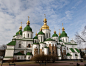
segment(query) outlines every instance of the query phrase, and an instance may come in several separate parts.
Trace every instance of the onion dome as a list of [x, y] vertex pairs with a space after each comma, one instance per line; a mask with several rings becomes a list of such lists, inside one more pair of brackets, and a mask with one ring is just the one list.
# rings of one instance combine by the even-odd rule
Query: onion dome
[[20, 25], [19, 30], [22, 30], [22, 21], [21, 23], [21, 27]]
[[22, 35], [22, 30], [20, 30], [15, 34], [18, 35]]
[[24, 29], [24, 31], [32, 31], [32, 29], [28, 24]]
[[57, 36], [56, 31], [54, 31], [54, 35], [53, 33], [52, 37], [58, 37], [58, 34]]
[[[41, 27], [42, 29], [49, 29], [49, 26], [47, 25], [47, 19], [46, 18], [44, 18], [44, 21], [43, 21], [44, 22], [44, 25]], [[44, 14], [45, 15], [45, 14]], [[45, 17], [46, 17], [46, 16]]]
[[37, 32], [36, 35], [34, 38], [34, 39], [38, 39]]
[[61, 37], [67, 37], [67, 34], [64, 30], [63, 32], [62, 30]]
[[28, 25], [30, 24], [29, 17], [28, 15], [28, 17], [27, 25], [24, 29], [24, 31], [32, 31], [32, 28]]
[[44, 35], [43, 31], [42, 33], [42, 28], [41, 28], [39, 33], [38, 34], [38, 35], [42, 34], [40, 35]]

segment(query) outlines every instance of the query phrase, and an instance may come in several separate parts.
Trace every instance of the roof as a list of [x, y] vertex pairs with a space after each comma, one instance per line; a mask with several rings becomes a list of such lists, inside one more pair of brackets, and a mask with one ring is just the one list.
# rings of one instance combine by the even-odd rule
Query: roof
[[38, 36], [35, 36], [34, 39], [38, 39]]
[[40, 34], [43, 35], [45, 34], [41, 31], [37, 34], [40, 35]]
[[73, 48], [68, 48], [73, 52], [75, 52]]
[[31, 52], [27, 52], [26, 55], [32, 55], [32, 53]]
[[69, 53], [67, 53], [66, 56], [73, 56]]
[[65, 43], [67, 42], [64, 42], [65, 44], [70, 45], [78, 45], [76, 44], [72, 44], [71, 42]]
[[16, 53], [13, 54], [15, 55], [26, 55], [20, 52]]
[[53, 34], [52, 37], [58, 37], [58, 35], [57, 34]]
[[22, 35], [22, 30], [20, 30], [15, 34], [18, 35]]
[[50, 38], [45, 40], [46, 41], [56, 41]]
[[16, 43], [16, 41], [12, 41], [7, 44], [8, 45], [15, 45]]
[[32, 29], [28, 24], [24, 29], [24, 31], [32, 31]]
[[76, 47], [75, 49], [79, 54], [80, 52]]
[[32, 43], [35, 44], [40, 44], [38, 43]]
[[64, 30], [63, 32], [62, 30], [61, 37], [67, 37], [67, 34]]
[[60, 45], [63, 46], [65, 45]]
[[46, 46], [46, 47], [43, 48], [50, 48]]

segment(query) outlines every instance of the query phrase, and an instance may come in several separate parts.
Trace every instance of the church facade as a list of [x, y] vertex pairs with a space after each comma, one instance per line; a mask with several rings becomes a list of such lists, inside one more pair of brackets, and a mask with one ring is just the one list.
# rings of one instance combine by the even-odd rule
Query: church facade
[[47, 24], [47, 20], [45, 17], [43, 21], [44, 23], [44, 25], [43, 25], [38, 33], [36, 33], [36, 35], [33, 39], [33, 32], [31, 26], [30, 28], [30, 24], [29, 17], [27, 23], [27, 24], [23, 31], [22, 30], [22, 24], [19, 28], [19, 30], [16, 34], [15, 36], [14, 34], [12, 41], [7, 44], [7, 48], [5, 52], [5, 58], [4, 56], [3, 60], [9, 60], [13, 58], [16, 58], [18, 60], [29, 60], [34, 56], [38, 54], [51, 55], [57, 55], [58, 57], [58, 59], [81, 59], [80, 55], [80, 51], [77, 49], [77, 45], [75, 41], [73, 40], [72, 39], [69, 43], [69, 38], [66, 32], [65, 31], [64, 27], [62, 27], [62, 33], [59, 32], [59, 35], [56, 34], [56, 31], [54, 31], [54, 33], [51, 38], [51, 30], [50, 30], [48, 25]]

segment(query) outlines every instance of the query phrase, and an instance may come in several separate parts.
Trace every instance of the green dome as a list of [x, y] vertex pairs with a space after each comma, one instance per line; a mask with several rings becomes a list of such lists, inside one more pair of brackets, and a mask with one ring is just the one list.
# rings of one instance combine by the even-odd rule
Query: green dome
[[32, 55], [32, 53], [31, 52], [27, 52], [26, 55]]
[[64, 30], [63, 32], [62, 30], [61, 37], [67, 37], [67, 35]]
[[46, 41], [55, 41], [53, 39], [49, 38], [50, 39], [46, 39]]
[[37, 34], [39, 35], [40, 34], [44, 35], [45, 34], [41, 31]]
[[28, 24], [24, 29], [24, 31], [32, 31], [32, 29]]
[[37, 35], [36, 37], [35, 35], [34, 39], [38, 39]]
[[22, 35], [22, 30], [20, 30], [15, 34], [18, 35], [20, 35], [18, 34]]
[[53, 34], [52, 37], [58, 37], [58, 35], [57, 34]]

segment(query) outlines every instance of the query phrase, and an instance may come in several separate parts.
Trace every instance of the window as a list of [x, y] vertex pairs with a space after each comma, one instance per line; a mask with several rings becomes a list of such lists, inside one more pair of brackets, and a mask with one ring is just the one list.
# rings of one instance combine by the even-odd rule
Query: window
[[42, 41], [42, 35], [41, 37], [41, 43]]
[[68, 46], [67, 49], [68, 51]]
[[43, 46], [42, 49], [43, 51]]
[[67, 38], [66, 41], [67, 43]]
[[20, 59], [20, 57], [17, 58]]
[[29, 33], [28, 36], [29, 38]]
[[19, 44], [19, 48], [21, 48], [21, 44]]
[[54, 50], [53, 53], [54, 55]]
[[46, 32], [46, 38], [48, 38], [48, 34]]
[[63, 41], [64, 43], [64, 38]]
[[28, 44], [29, 49], [30, 48], [30, 44]]
[[30, 59], [30, 57], [27, 58]]

